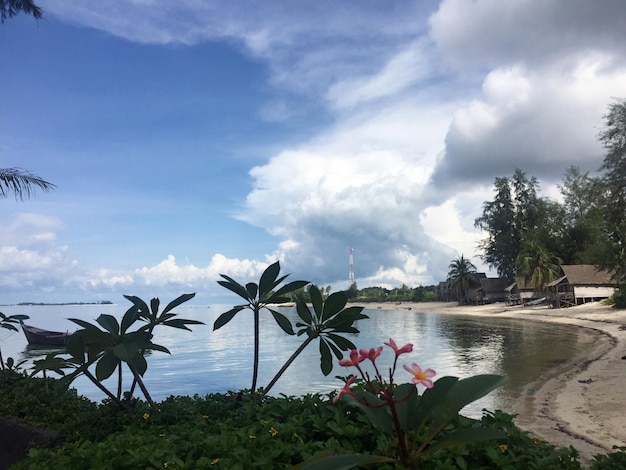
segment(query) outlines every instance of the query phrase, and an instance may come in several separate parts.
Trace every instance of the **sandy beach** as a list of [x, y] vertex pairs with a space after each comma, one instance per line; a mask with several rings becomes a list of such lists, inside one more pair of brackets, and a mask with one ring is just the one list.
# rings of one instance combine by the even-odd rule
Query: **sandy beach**
[[582, 463], [587, 463], [594, 454], [610, 452], [613, 445], [626, 446], [626, 310], [618, 310], [600, 303], [589, 303], [571, 308], [551, 309], [544, 306], [508, 306], [503, 303], [474, 306], [459, 306], [455, 303], [438, 303], [422, 304], [404, 302], [400, 304], [386, 303], [366, 304], [367, 308], [390, 310], [407, 309], [440, 313], [488, 316], [557, 323], [591, 329], [597, 336], [598, 340], [590, 350], [583, 352], [566, 366], [550, 372], [539, 381], [524, 388], [529, 391], [519, 398], [514, 410], [503, 410], [517, 415], [516, 424], [536, 436], [558, 446], [573, 446], [580, 452]]

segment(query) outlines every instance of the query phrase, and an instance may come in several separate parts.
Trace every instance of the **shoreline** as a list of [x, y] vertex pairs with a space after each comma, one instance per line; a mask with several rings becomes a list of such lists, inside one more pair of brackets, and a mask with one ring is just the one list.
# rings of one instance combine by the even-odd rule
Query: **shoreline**
[[511, 306], [501, 303], [473, 306], [458, 306], [456, 302], [446, 303], [437, 302], [427, 303], [402, 302], [398, 303], [374, 303], [358, 304], [368, 309], [427, 311], [440, 314], [470, 315], [522, 319], [541, 322], [556, 323], [590, 330], [597, 338], [591, 348], [581, 352], [568, 363], [550, 371], [535, 382], [526, 385], [528, 393], [518, 398], [513, 410], [503, 410], [518, 415], [514, 420], [517, 426], [554, 445], [561, 447], [573, 446], [579, 451], [581, 463], [588, 464], [594, 454], [613, 452], [612, 445], [625, 446], [626, 442], [626, 351], [626, 310], [620, 310], [595, 302], [568, 308], [551, 309], [546, 306]]

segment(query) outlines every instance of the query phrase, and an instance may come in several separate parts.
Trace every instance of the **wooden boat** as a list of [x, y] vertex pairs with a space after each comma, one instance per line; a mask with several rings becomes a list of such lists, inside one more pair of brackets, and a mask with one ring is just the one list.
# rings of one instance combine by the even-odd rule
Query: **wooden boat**
[[71, 333], [67, 332], [59, 332], [47, 330], [28, 325], [21, 321], [21, 326], [29, 344], [34, 345], [56, 346], [59, 347], [65, 346]]

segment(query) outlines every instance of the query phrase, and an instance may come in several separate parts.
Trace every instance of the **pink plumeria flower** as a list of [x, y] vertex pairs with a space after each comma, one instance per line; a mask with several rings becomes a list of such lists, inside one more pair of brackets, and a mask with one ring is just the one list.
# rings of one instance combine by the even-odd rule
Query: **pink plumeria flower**
[[372, 363], [374, 363], [376, 358], [381, 354], [383, 348], [381, 346], [375, 349], [373, 348], [368, 349], [370, 350], [362, 349], [358, 352], [360, 352], [361, 360], [369, 359]]
[[362, 361], [366, 359], [365, 357], [361, 357], [357, 351], [358, 350], [353, 350], [349, 352], [350, 358], [348, 359], [343, 359], [339, 361], [339, 365], [346, 367], [354, 366], [358, 366]]
[[350, 389], [351, 384], [353, 383], [357, 376], [353, 375], [349, 377], [344, 386], [339, 392], [333, 399], [333, 403], [337, 403], [344, 394], [350, 395], [354, 395]]
[[429, 380], [435, 375], [435, 370], [431, 369], [422, 370], [416, 363], [413, 363], [411, 368], [404, 364], [404, 368], [413, 375], [412, 382], [417, 385], [417, 384], [421, 384], [430, 389], [433, 387], [433, 381]]
[[394, 350], [396, 357], [397, 357], [402, 354], [412, 352], [413, 348], [413, 344], [409, 343], [399, 348], [398, 347], [395, 342], [391, 337], [389, 341], [384, 343], [387, 347], [388, 346]]

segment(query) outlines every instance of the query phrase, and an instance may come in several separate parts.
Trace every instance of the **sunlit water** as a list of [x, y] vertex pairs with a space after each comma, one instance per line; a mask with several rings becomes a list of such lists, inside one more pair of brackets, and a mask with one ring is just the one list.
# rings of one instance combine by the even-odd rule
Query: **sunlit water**
[[[574, 356], [584, 351], [600, 339], [585, 329], [520, 320], [440, 314], [405, 310], [391, 311], [365, 309], [370, 318], [356, 324], [361, 333], [350, 338], [359, 349], [380, 346], [391, 337], [400, 345], [414, 343], [413, 353], [402, 356], [402, 364], [418, 363], [422, 368], [435, 368], [438, 377], [449, 375], [464, 377], [484, 373], [507, 375], [510, 379], [504, 386], [464, 410], [465, 415], [480, 416], [482, 408], [510, 410], [514, 401], [523, 394], [533, 392], [525, 386], [554, 368], [566, 366]], [[242, 311], [227, 325], [216, 331], [211, 330], [216, 318], [230, 307], [217, 305], [209, 307], [179, 307], [176, 311], [180, 317], [201, 320], [207, 324], [193, 327], [193, 332], [164, 327], [156, 330], [154, 341], [168, 348], [172, 355], [156, 352], [149, 356], [145, 382], [154, 399], [161, 400], [171, 395], [190, 395], [239, 390], [251, 387], [253, 348], [252, 314], [247, 310]], [[342, 384], [335, 376], [348, 376], [352, 371], [336, 365], [327, 378], [320, 371], [318, 342], [313, 342], [295, 361], [271, 391], [271, 395], [298, 395], [315, 392], [328, 392], [340, 388]], [[60, 331], [74, 331], [77, 327], [67, 318], [79, 318], [93, 322], [102, 312], [121, 318], [128, 305], [94, 306], [4, 306], [0, 309], [4, 314], [25, 314], [30, 316], [28, 323], [43, 328]], [[260, 361], [258, 385], [265, 386], [302, 341], [302, 337], [288, 336], [278, 326], [267, 311], [261, 317]], [[2, 330], [0, 334], [0, 344], [3, 356], [27, 361], [23, 367], [29, 367], [33, 360], [40, 358], [49, 351], [28, 347], [22, 332], [12, 334]], [[105, 395], [82, 376], [73, 383], [80, 393], [97, 401]], [[385, 371], [391, 366], [393, 359], [392, 351], [386, 348], [376, 363]], [[410, 375], [400, 367], [394, 380], [398, 383], [409, 380]], [[293, 308], [283, 308], [283, 312], [295, 323], [297, 316]]]

